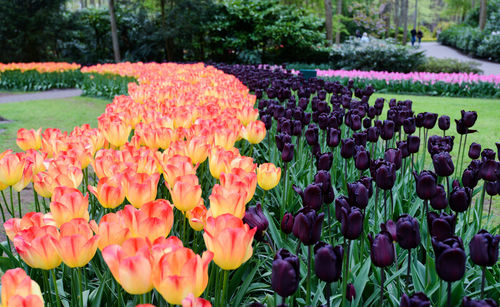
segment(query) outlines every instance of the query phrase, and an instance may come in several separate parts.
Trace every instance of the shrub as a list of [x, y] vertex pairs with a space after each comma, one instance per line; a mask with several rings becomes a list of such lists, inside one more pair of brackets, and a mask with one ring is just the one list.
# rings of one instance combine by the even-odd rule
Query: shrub
[[29, 70], [25, 71], [17, 70], [7, 70], [0, 73], [0, 89], [30, 91], [40, 91], [58, 88], [76, 88], [83, 78], [83, 74], [78, 70], [72, 70], [60, 72], [39, 72], [35, 70]]
[[419, 66], [417, 70], [422, 72], [445, 73], [458, 73], [462, 72], [469, 73], [482, 73], [482, 71], [479, 67], [480, 64], [478, 62], [470, 61], [459, 61], [455, 59], [445, 58], [446, 59], [441, 59], [433, 57], [427, 57], [424, 63]]

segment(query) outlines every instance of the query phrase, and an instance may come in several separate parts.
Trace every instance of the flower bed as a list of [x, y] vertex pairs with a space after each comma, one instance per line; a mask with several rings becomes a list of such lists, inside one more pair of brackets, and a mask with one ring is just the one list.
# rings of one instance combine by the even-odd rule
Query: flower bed
[[[452, 126], [448, 117], [428, 112], [415, 115], [410, 101], [376, 101], [374, 105], [367, 104], [375, 89], [356, 87], [314, 78], [307, 80], [279, 68], [230, 65], [125, 64], [85, 68], [92, 74], [127, 72], [139, 81], [128, 85], [128, 96], [118, 95], [99, 118], [96, 130], [85, 125], [65, 134], [55, 129], [19, 130], [17, 142], [22, 153], [0, 153], [0, 189], [14, 193], [33, 183], [36, 212], [21, 214], [23, 203], [3, 197], [2, 217], [18, 215], [3, 223], [9, 240], [0, 245], [5, 255], [0, 267], [6, 272], [2, 278], [2, 304], [97, 306], [152, 304], [163, 307], [167, 303], [188, 306], [253, 306], [342, 304], [355, 306], [413, 304], [451, 305], [472, 304], [480, 298], [491, 297], [485, 304], [498, 301], [497, 282], [500, 272], [497, 264], [499, 237], [480, 229], [494, 230], [489, 214], [483, 214], [485, 199], [500, 192], [498, 153], [472, 142], [477, 113], [465, 110], [455, 126], [461, 136], [455, 160], [450, 154], [457, 142], [445, 134]], [[466, 170], [457, 169], [467, 150], [470, 163]], [[444, 136], [428, 136], [428, 132], [437, 124]], [[387, 106], [387, 121], [377, 120]], [[20, 257], [10, 251], [11, 243]]]

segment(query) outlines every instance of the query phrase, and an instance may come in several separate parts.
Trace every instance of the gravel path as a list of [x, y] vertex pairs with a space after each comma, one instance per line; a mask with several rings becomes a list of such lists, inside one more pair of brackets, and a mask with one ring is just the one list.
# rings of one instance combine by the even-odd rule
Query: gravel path
[[458, 51], [450, 47], [442, 45], [436, 42], [422, 42], [420, 48], [425, 51], [426, 56], [430, 56], [438, 58], [453, 58], [462, 61], [473, 61], [477, 62], [481, 64], [479, 68], [482, 69], [485, 75], [495, 74], [496, 75], [500, 75], [500, 64], [495, 63], [477, 59], [473, 58]]
[[4, 95], [0, 96], [0, 103], [9, 103], [26, 101], [52, 99], [67, 98], [71, 97], [80, 96], [83, 92], [79, 89], [59, 89], [55, 90], [51, 90], [42, 92], [34, 93], [18, 94]]

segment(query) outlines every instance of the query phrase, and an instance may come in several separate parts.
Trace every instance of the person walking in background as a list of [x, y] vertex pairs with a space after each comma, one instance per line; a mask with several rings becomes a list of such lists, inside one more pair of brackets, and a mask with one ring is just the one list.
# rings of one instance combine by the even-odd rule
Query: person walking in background
[[367, 43], [368, 41], [369, 43], [369, 38], [367, 33], [365, 32], [364, 32], [362, 37], [361, 38], [361, 42]]
[[421, 41], [423, 36], [423, 32], [419, 29], [417, 33], [418, 43], [419, 47], [421, 45]]
[[414, 46], [416, 39], [416, 35], [417, 33], [414, 27], [410, 32], [411, 36], [411, 45]]

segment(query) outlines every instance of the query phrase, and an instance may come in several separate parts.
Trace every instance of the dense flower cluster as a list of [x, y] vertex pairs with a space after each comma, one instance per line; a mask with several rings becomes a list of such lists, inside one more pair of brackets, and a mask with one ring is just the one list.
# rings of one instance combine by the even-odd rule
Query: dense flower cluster
[[0, 72], [11, 70], [18, 70], [22, 71], [35, 70], [41, 73], [50, 72], [59, 72], [75, 70], [80, 69], [81, 65], [75, 63], [55, 62], [45, 62], [41, 63], [37, 62], [31, 63], [14, 63], [4, 64], [0, 63]]

